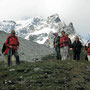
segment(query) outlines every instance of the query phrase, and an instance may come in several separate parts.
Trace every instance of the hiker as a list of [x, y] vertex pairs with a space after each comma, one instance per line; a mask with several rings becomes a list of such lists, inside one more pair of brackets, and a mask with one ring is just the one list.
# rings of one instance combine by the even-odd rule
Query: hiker
[[89, 62], [90, 60], [90, 44], [89, 42], [87, 47], [86, 45], [85, 48], [87, 51], [87, 58]]
[[6, 40], [5, 45], [6, 45], [6, 49], [4, 53], [5, 54], [7, 54], [8, 58], [8, 66], [12, 65], [11, 64], [11, 56], [14, 55], [16, 59], [16, 64], [20, 64], [19, 57], [19, 55], [17, 51], [19, 47], [19, 43], [18, 38], [15, 34], [15, 32], [16, 31], [12, 30], [11, 33]]
[[60, 36], [58, 36], [58, 33], [54, 33], [53, 35], [55, 36], [54, 39], [53, 43], [55, 50], [55, 52], [57, 60], [61, 59], [60, 52], [60, 43], [59, 45]]
[[82, 43], [80, 41], [78, 36], [75, 36], [75, 39], [72, 45], [73, 51], [73, 59], [76, 60], [80, 60], [80, 56], [82, 45]]
[[69, 39], [69, 36], [66, 32], [65, 35], [68, 39], [68, 44], [70, 49], [72, 44], [70, 37]]
[[70, 52], [72, 43], [70, 38], [69, 37], [67, 33], [65, 33], [65, 35], [68, 39], [68, 59], [70, 59]]
[[68, 56], [68, 43], [69, 41], [68, 36], [67, 38], [64, 31], [61, 32], [62, 37], [60, 39], [60, 48], [61, 58], [62, 60], [66, 60]]

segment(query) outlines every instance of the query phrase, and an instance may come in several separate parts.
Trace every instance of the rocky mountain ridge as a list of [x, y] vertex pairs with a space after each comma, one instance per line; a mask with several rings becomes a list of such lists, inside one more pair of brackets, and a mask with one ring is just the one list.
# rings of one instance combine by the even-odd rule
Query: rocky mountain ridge
[[53, 47], [53, 37], [54, 39], [53, 33], [57, 32], [60, 36], [61, 31], [63, 31], [63, 30], [67, 32], [69, 35], [72, 41], [73, 41], [74, 38], [77, 34], [75, 30], [72, 22], [69, 23], [69, 25], [67, 25], [63, 22], [61, 20], [58, 14], [55, 14], [50, 16], [46, 19], [44, 19], [40, 17], [35, 17], [27, 20], [19, 21], [6, 21], [0, 22], [0, 31], [4, 31], [5, 32], [10, 33], [13, 28], [16, 32], [16, 33], [18, 36], [23, 38], [37, 43], [47, 45], [45, 46]]

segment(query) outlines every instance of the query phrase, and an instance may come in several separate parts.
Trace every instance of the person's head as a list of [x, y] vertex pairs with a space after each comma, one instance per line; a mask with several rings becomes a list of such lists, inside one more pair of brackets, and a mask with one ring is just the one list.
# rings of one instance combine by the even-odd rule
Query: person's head
[[61, 34], [63, 37], [65, 35], [65, 31], [62, 31]]
[[58, 36], [58, 33], [55, 33], [52, 35], [57, 36]]
[[66, 32], [65, 35], [66, 36], [68, 37], [68, 34]]
[[88, 43], [88, 47], [90, 47], [90, 43]]
[[77, 36], [75, 36], [75, 41], [79, 41], [79, 37]]
[[12, 30], [11, 33], [12, 36], [15, 36], [15, 30]]

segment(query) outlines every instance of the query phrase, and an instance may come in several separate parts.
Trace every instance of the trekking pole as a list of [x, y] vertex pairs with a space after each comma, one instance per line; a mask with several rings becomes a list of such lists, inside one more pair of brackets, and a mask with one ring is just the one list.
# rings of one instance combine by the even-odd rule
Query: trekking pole
[[11, 60], [7, 61], [11, 64], [11, 63], [12, 59], [11, 61], [12, 57], [11, 59], [12, 55], [12, 48], [10, 48], [10, 58], [9, 59]]
[[2, 68], [4, 68], [4, 55], [2, 53]]
[[1, 53], [1, 64], [2, 70], [4, 67], [4, 56], [2, 52]]
[[8, 58], [8, 65], [10, 68], [11, 62], [11, 58], [12, 52], [12, 48], [10, 48], [8, 52], [9, 53]]

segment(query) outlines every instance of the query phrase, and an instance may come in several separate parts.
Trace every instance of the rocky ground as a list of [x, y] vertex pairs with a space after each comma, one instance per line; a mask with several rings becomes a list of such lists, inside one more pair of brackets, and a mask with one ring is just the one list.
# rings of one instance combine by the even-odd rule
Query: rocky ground
[[90, 90], [90, 62], [83, 60], [78, 61], [70, 60], [63, 61], [57, 60], [52, 56], [45, 57], [42, 61], [34, 62], [22, 62], [21, 65], [9, 67], [11, 68], [6, 68], [1, 67], [3, 65], [0, 65], [0, 86], [0, 90]]

